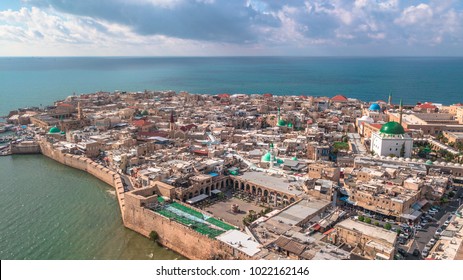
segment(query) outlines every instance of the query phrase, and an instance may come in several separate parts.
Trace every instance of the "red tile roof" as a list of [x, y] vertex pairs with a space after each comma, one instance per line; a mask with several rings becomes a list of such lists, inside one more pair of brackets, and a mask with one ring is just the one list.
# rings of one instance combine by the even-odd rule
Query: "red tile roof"
[[142, 119], [141, 120], [137, 120], [133, 121], [133, 125], [137, 127], [142, 127], [146, 125], [149, 125], [150, 123], [149, 121]]
[[426, 102], [426, 103], [419, 105], [417, 106], [421, 109], [436, 109], [437, 107], [431, 103]]
[[230, 95], [226, 93], [221, 93], [223, 94], [218, 94], [218, 97], [222, 99], [225, 99], [230, 98]]
[[194, 124], [189, 124], [185, 126], [181, 126], [180, 129], [185, 132], [185, 131], [189, 131], [190, 130], [194, 127], [196, 128], [197, 126]]
[[346, 102], [348, 101], [347, 97], [346, 97], [343, 95], [337, 95], [333, 97], [332, 96], [331, 101], [336, 102]]

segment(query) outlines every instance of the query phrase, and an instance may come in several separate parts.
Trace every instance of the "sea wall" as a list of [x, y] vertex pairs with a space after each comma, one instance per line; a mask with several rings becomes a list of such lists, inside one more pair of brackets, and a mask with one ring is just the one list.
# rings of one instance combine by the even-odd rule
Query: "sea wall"
[[113, 171], [97, 163], [86, 157], [64, 153], [59, 150], [53, 148], [52, 144], [45, 141], [46, 140], [40, 140], [39, 143], [42, 154], [54, 160], [63, 164], [86, 172], [90, 174], [111, 186], [115, 189], [117, 198], [121, 213], [122, 219], [124, 222], [124, 209], [125, 205], [124, 198], [124, 189], [122, 181], [120, 175]]
[[159, 237], [158, 242], [162, 245], [190, 259], [197, 260], [224, 259], [250, 259], [250, 257], [221, 241], [211, 238], [175, 221], [165, 217], [147, 208], [138, 206], [136, 203], [131, 203], [130, 196], [126, 196], [128, 200], [125, 209], [125, 226], [149, 238], [151, 231], [155, 231]]
[[[64, 153], [57, 149], [53, 148], [52, 144], [44, 140], [39, 141], [42, 154], [54, 160], [63, 164], [89, 173], [106, 183], [115, 188], [123, 222], [126, 227], [149, 238], [152, 231], [155, 231], [159, 237], [158, 242], [162, 245], [190, 259], [200, 260], [215, 259], [252, 259], [240, 251], [225, 243], [202, 234], [184, 225], [163, 216], [151, 210], [131, 202], [130, 194], [125, 197], [122, 180], [119, 174], [85, 157], [81, 156]], [[127, 204], [124, 198], [128, 199]]]

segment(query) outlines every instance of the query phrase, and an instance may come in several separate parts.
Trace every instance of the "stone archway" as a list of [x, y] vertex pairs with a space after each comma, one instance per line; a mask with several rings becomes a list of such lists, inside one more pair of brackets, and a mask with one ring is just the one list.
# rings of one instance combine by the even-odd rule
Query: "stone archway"
[[287, 205], [289, 202], [288, 198], [285, 194], [282, 199], [284, 200], [282, 201], [284, 205]]
[[291, 204], [295, 202], [295, 200], [292, 196], [289, 201], [290, 203]]
[[251, 189], [251, 193], [254, 195], [256, 195], [256, 186], [253, 185]]
[[246, 192], [250, 192], [250, 185], [248, 184], [246, 184], [246, 189], [245, 190]]

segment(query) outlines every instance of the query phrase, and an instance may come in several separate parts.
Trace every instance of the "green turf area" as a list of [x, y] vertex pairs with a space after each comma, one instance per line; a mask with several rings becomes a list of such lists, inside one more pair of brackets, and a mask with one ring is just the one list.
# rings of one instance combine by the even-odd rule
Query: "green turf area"
[[173, 203], [169, 205], [177, 209], [187, 213], [198, 218], [203, 219], [205, 219], [204, 218], [203, 214], [199, 212], [185, 206], [176, 202]]
[[163, 197], [159, 196], [158, 197], [157, 199], [159, 200], [157, 201], [161, 203], [166, 201], [165, 200]]
[[219, 227], [227, 231], [230, 230], [236, 229], [236, 228], [228, 224], [214, 218], [210, 218], [206, 220], [207, 222]]
[[[186, 217], [180, 216], [175, 213], [164, 208], [164, 209], [155, 210], [156, 212], [166, 217], [174, 220], [184, 225], [189, 226], [199, 233], [209, 236], [210, 238], [214, 238], [219, 235], [225, 232], [225, 231], [212, 228], [207, 225], [207, 224], [196, 222]], [[217, 222], [222, 223], [222, 226], [216, 225], [224, 229], [225, 226], [231, 227], [226, 224], [214, 219]], [[182, 206], [190, 210], [202, 215], [203, 214], [186, 207]], [[210, 223], [215, 225], [214, 221]], [[177, 205], [183, 205], [177, 203]]]

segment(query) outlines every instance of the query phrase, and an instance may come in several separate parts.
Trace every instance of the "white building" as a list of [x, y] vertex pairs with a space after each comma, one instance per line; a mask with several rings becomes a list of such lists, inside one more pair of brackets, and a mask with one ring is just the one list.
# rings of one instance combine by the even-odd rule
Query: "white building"
[[413, 139], [407, 134], [406, 134], [402, 125], [396, 122], [388, 122], [381, 127], [380, 131], [372, 134], [370, 150], [373, 151], [375, 155], [386, 156], [393, 155], [397, 157], [410, 158], [413, 146]]

